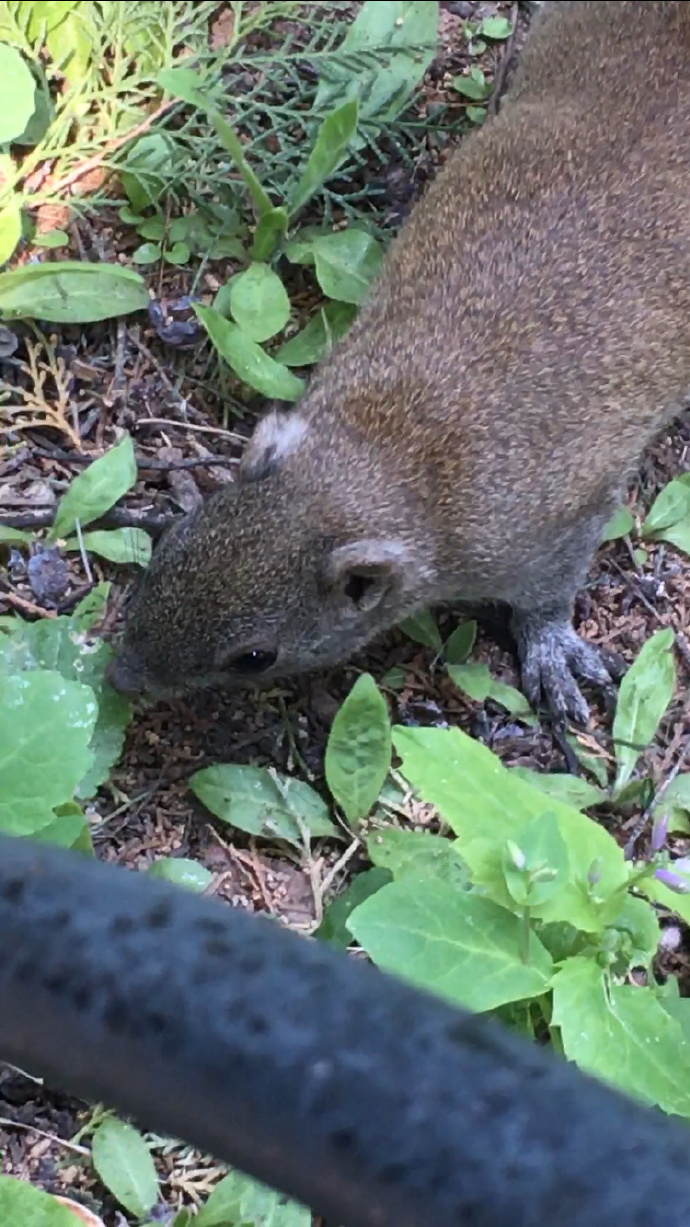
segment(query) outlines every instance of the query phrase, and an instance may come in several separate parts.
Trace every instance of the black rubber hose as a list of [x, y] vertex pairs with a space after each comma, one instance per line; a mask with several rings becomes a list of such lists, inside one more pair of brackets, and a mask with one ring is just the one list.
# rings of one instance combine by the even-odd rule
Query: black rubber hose
[[133, 1115], [145, 1126], [183, 1139], [284, 1192], [346, 1227], [689, 1227], [688, 1130], [584, 1077], [574, 1067], [487, 1021], [459, 1011], [343, 954], [290, 933], [275, 922], [246, 914], [139, 875], [22, 840], [1, 839], [0, 844], [0, 1058], [45, 1077], [51, 1085]]

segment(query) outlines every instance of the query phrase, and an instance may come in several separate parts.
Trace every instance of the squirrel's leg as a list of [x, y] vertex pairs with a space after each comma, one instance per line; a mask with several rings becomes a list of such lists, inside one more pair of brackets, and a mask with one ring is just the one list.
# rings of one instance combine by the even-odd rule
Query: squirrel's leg
[[558, 604], [543, 608], [533, 608], [528, 611], [514, 610], [510, 626], [516, 640], [521, 665], [523, 686], [530, 703], [536, 708], [543, 698], [555, 717], [569, 719], [585, 725], [589, 716], [588, 706], [579, 689], [578, 680], [590, 683], [605, 690], [610, 700], [615, 682], [622, 675], [621, 663], [612, 653], [605, 653], [582, 639], [573, 628], [571, 604]]

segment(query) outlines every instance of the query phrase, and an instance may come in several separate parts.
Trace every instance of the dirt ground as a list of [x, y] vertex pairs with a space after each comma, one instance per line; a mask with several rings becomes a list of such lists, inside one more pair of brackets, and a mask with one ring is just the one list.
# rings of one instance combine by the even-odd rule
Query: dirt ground
[[[404, 686], [386, 692], [395, 722], [457, 725], [487, 744], [506, 761], [545, 770], [565, 769], [563, 749], [547, 725], [529, 728], [490, 703], [475, 704], [458, 691], [427, 651], [397, 632], [348, 667], [263, 693], [214, 693], [138, 711], [129, 730], [124, 755], [92, 807], [93, 833], [98, 856], [137, 869], [164, 855], [193, 856], [214, 874], [211, 890], [232, 905], [270, 912], [304, 933], [314, 929], [324, 903], [323, 883], [331, 876], [327, 898], [365, 864], [361, 849], [353, 846], [333, 875], [344, 850], [325, 841], [306, 864], [293, 853], [232, 831], [211, 819], [188, 789], [187, 780], [199, 767], [220, 761], [272, 765], [323, 787], [323, 750], [333, 714], [363, 667], [380, 682], [392, 665], [404, 671]], [[161, 325], [190, 290], [191, 273], [169, 269], [150, 273], [156, 302], [148, 320], [132, 319], [86, 328], [61, 328], [52, 345], [67, 371], [62, 424], [16, 430], [0, 463], [0, 520], [18, 525], [49, 523], [56, 498], [85, 461], [113, 443], [117, 427], [133, 434], [141, 478], [120, 511], [120, 521], [159, 530], [165, 520], [228, 481], [260, 404], [240, 402], [241, 392], [220, 375], [204, 344], [184, 349], [163, 339], [180, 337]], [[653, 547], [643, 569], [636, 565], [624, 541], [601, 548], [577, 607], [580, 630], [593, 642], [610, 646], [630, 662], [646, 639], [661, 626], [672, 625], [678, 636], [678, 688], [647, 763], [661, 781], [690, 744], [690, 569], [687, 558], [666, 546]], [[83, 1200], [114, 1225], [124, 1221], [107, 1193], [94, 1180], [81, 1145], [70, 1141], [88, 1115], [84, 1107], [18, 1071], [0, 1066], [0, 1146], [3, 1171]], [[631, 509], [641, 513], [672, 475], [690, 470], [690, 420], [687, 414], [648, 453], [630, 493]], [[202, 1200], [218, 1176], [218, 1167], [188, 1148], [159, 1144], [155, 1152], [169, 1209]], [[442, 50], [426, 78], [427, 100], [447, 94], [447, 80], [465, 64], [462, 19], [511, 5], [445, 4], [441, 15]], [[112, 211], [74, 227], [74, 254], [95, 246], [106, 260], [129, 253], [138, 241]], [[0, 610], [37, 618], [45, 614], [24, 581], [0, 570]], [[500, 680], [520, 684], [512, 652], [481, 630], [475, 652]], [[612, 758], [610, 716], [597, 708], [582, 743], [606, 760]], [[524, 36], [526, 17], [521, 11], [515, 43], [491, 48], [485, 68], [504, 87], [507, 65]], [[94, 579], [105, 576], [115, 585], [108, 630], [115, 630], [128, 576], [93, 558]], [[235, 268], [214, 264], [196, 293], [211, 295]], [[634, 812], [610, 818], [610, 827], [624, 844], [640, 816]], [[685, 978], [686, 951], [683, 933], [668, 957], [668, 968]], [[315, 301], [307, 282], [291, 286], [298, 307], [307, 317]], [[87, 585], [79, 559], [72, 561], [72, 604]], [[425, 174], [440, 157], [437, 149], [419, 150]], [[412, 806], [399, 822], [429, 822], [428, 815]], [[394, 212], [401, 183], [391, 180], [390, 207]], [[16, 364], [2, 372], [5, 379], [24, 379]], [[52, 375], [47, 385], [54, 405], [60, 402]], [[13, 362], [26, 356], [28, 328]], [[452, 629], [453, 611], [444, 611], [440, 621]], [[78, 436], [79, 448], [63, 427], [66, 422]]]

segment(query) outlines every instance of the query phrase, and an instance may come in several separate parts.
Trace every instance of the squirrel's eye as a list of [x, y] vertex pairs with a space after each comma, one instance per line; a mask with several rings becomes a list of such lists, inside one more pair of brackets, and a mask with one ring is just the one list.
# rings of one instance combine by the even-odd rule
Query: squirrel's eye
[[245, 653], [235, 658], [229, 662], [230, 668], [235, 672], [243, 674], [259, 674], [270, 668], [275, 662], [277, 658], [277, 652], [256, 649]]

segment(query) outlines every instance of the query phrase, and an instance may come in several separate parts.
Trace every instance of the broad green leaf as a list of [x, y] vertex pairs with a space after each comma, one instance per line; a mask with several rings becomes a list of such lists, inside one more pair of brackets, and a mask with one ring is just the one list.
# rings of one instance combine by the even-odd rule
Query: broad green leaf
[[124, 1122], [112, 1118], [104, 1121], [94, 1132], [92, 1146], [93, 1164], [100, 1178], [116, 1199], [131, 1214], [140, 1220], [148, 1215], [158, 1201], [159, 1187], [155, 1166], [149, 1149], [138, 1131]]
[[371, 283], [378, 271], [383, 255], [379, 243], [367, 233], [352, 228], [329, 235], [316, 238], [313, 245], [318, 283], [325, 294], [330, 298], [343, 302], [359, 305], [365, 297]]
[[654, 910], [646, 900], [627, 893], [624, 898], [619, 912], [607, 927], [607, 932], [616, 932], [620, 939], [618, 950], [624, 961], [622, 966], [613, 970], [622, 977], [633, 967], [647, 967], [657, 952], [659, 942], [660, 928], [658, 919]]
[[200, 109], [207, 109], [208, 101], [205, 91], [205, 80], [199, 73], [190, 68], [184, 67], [173, 67], [159, 71], [156, 78], [159, 85], [167, 92]]
[[202, 893], [213, 880], [213, 875], [206, 867], [191, 859], [172, 857], [166, 857], [155, 861], [149, 866], [148, 873], [151, 877], [165, 880], [195, 893]]
[[[628, 875], [621, 848], [605, 830], [577, 810], [553, 798], [546, 801], [542, 793], [514, 775], [489, 749], [457, 729], [393, 728], [393, 744], [403, 761], [400, 772], [426, 802], [433, 804], [458, 836], [458, 851], [469, 867], [474, 881], [504, 907], [514, 907], [503, 878], [501, 850], [508, 839], [518, 844], [526, 826], [547, 810], [553, 814], [567, 848], [570, 865], [569, 883], [558, 895], [534, 910], [535, 917], [550, 921], [566, 921], [587, 932], [598, 932], [620, 908], [612, 893], [626, 884]], [[588, 876], [594, 862], [598, 862], [599, 879], [595, 889], [589, 886]]]
[[378, 122], [389, 121], [398, 115], [422, 80], [436, 53], [438, 33], [438, 3], [427, 0], [388, 0], [384, 5], [378, 0], [365, 0], [340, 47], [342, 62], [333, 61], [329, 66], [328, 76], [322, 76], [317, 93], [315, 105], [317, 112], [337, 101], [358, 97], [360, 104], [360, 119], [375, 118]]
[[463, 664], [470, 655], [475, 643], [477, 631], [477, 625], [475, 621], [469, 621], [460, 624], [450, 636], [443, 649], [443, 654], [447, 664], [455, 666]]
[[353, 942], [353, 938], [347, 927], [347, 922], [352, 911], [361, 903], [393, 880], [389, 870], [381, 868], [374, 868], [358, 873], [351, 881], [346, 889], [327, 906], [321, 923], [312, 935], [340, 949], [347, 949]]
[[0, 543], [30, 543], [33, 539], [33, 534], [26, 531], [13, 528], [9, 526], [0, 525]]
[[390, 722], [386, 702], [370, 674], [363, 674], [359, 678], [336, 714], [330, 731], [325, 754], [325, 774], [328, 787], [343, 811], [350, 826], [365, 818], [377, 799], [388, 773], [391, 757], [391, 739]]
[[311, 1227], [311, 1214], [302, 1206], [289, 1200], [265, 1186], [238, 1172], [231, 1171], [214, 1189], [194, 1220], [194, 1227]]
[[[77, 85], [87, 72], [94, 50], [94, 39], [88, 23], [80, 12], [71, 11], [49, 32], [46, 41], [47, 50], [56, 67], [59, 67], [68, 83], [72, 85]], [[57, 5], [49, 0], [47, 7], [53, 10], [66, 7], [62, 4]]]
[[164, 252], [164, 258], [167, 263], [176, 266], [181, 266], [185, 264], [189, 261], [191, 253], [188, 244], [184, 242], [175, 242], [172, 247]]
[[233, 280], [230, 290], [230, 306], [233, 317], [244, 333], [256, 342], [266, 341], [284, 328], [290, 317], [290, 301], [280, 278], [267, 264], [255, 262]]
[[259, 219], [273, 210], [272, 202], [256, 175], [245, 158], [243, 146], [239, 138], [230, 124], [217, 112], [211, 109], [207, 109], [207, 113], [218, 138], [226, 151], [230, 154], [251, 197]]
[[131, 146], [127, 149], [125, 162], [120, 169], [120, 178], [125, 192], [133, 209], [138, 213], [155, 204], [163, 194], [175, 164], [175, 146], [170, 137], [160, 131], [143, 135]]
[[598, 788], [582, 778], [565, 773], [544, 773], [518, 766], [510, 769], [512, 773], [549, 797], [554, 797], [579, 810], [601, 803], [607, 795], [603, 789]]
[[312, 1213], [305, 1207], [286, 1198], [281, 1194], [255, 1180], [248, 1180], [241, 1198], [241, 1222], [254, 1227], [312, 1227]]
[[469, 75], [454, 76], [451, 83], [453, 89], [465, 97], [478, 101], [484, 101], [491, 95], [492, 85], [485, 80], [482, 73], [481, 78], [474, 76], [471, 69]]
[[93, 858], [94, 852], [89, 825], [78, 805], [74, 803], [70, 803], [59, 808], [53, 821], [33, 834], [32, 837], [36, 842], [45, 843], [81, 852]]
[[324, 237], [332, 232], [314, 224], [299, 228], [284, 245], [283, 251], [287, 259], [292, 263], [304, 265], [314, 265], [315, 261], [313, 249], [314, 240], [319, 237]]
[[6, 43], [0, 43], [0, 146], [9, 145], [24, 132], [35, 110], [36, 81], [24, 57], [17, 48]]
[[541, 906], [562, 892], [567, 883], [569, 866], [568, 852], [557, 822], [552, 814], [547, 812], [532, 820], [523, 830], [518, 840], [507, 840], [504, 852], [504, 874], [509, 893], [519, 908]]
[[459, 853], [456, 841], [422, 831], [391, 828], [386, 830], [373, 832], [368, 839], [367, 849], [370, 859], [375, 866], [387, 869], [397, 881], [403, 878], [426, 879], [443, 882], [459, 890], [466, 890], [470, 883], [468, 870]]
[[475, 661], [460, 665], [449, 664], [446, 669], [454, 684], [472, 699], [481, 703], [490, 699], [502, 706], [512, 715], [523, 718], [534, 716], [526, 698], [519, 690], [492, 677], [487, 665]]
[[663, 535], [668, 531], [690, 522], [690, 483], [685, 476], [670, 481], [659, 494], [655, 500], [642, 526], [642, 537], [649, 539], [668, 539]]
[[347, 924], [351, 932], [377, 965], [453, 1002], [475, 1011], [489, 1010], [507, 1002], [542, 994], [548, 987], [553, 968], [549, 954], [534, 933], [530, 938], [530, 963], [521, 961], [522, 921], [489, 900], [473, 894], [460, 892], [443, 882], [405, 880], [387, 885], [353, 911]]
[[8, 261], [11, 257], [21, 237], [22, 221], [20, 202], [18, 197], [6, 207], [0, 211], [0, 266]]
[[80, 682], [91, 687], [98, 703], [98, 715], [90, 744], [94, 760], [76, 789], [77, 795], [84, 799], [91, 797], [99, 786], [108, 776], [111, 766], [120, 758], [126, 727], [131, 717], [131, 704], [104, 681], [105, 670], [112, 652], [104, 640], [90, 634], [91, 628], [102, 615], [109, 585], [100, 585], [81, 602], [71, 617], [60, 617], [33, 623], [18, 620], [14, 634], [0, 636], [0, 670], [8, 674], [28, 670], [53, 670], [68, 680]]
[[47, 539], [53, 541], [67, 536], [79, 520], [84, 527], [106, 513], [136, 482], [137, 470], [132, 439], [126, 434], [119, 444], [94, 461], [75, 478], [59, 502], [54, 522]]
[[288, 205], [290, 216], [294, 216], [333, 173], [341, 162], [356, 132], [358, 116], [358, 99], [354, 98], [338, 107], [323, 121], [303, 173], [290, 197]]
[[34, 234], [32, 241], [33, 245], [39, 247], [49, 249], [56, 249], [65, 246], [69, 243], [69, 236], [66, 231], [58, 229], [54, 229], [38, 234]]
[[288, 401], [297, 401], [304, 391], [304, 382], [295, 376], [287, 368], [270, 357], [238, 327], [225, 319], [215, 308], [195, 305], [194, 309], [214, 346], [240, 379], [267, 397]]
[[554, 982], [552, 1023], [559, 1027], [566, 1056], [587, 1072], [648, 1103], [657, 1105], [667, 1112], [690, 1117], [690, 1048], [677, 1021], [667, 1013], [651, 988], [631, 985], [606, 984], [604, 973], [594, 960], [578, 957], [568, 961], [557, 973]]
[[[95, 531], [82, 534], [82, 543], [86, 551], [95, 553], [113, 562], [118, 563], [146, 567], [150, 561], [152, 552], [151, 537], [142, 529], [126, 527], [120, 529]], [[80, 549], [79, 539], [70, 537], [65, 543], [64, 550], [69, 551], [76, 551]]]
[[72, 1212], [62, 1205], [52, 1196], [28, 1182], [5, 1175], [0, 1175], [0, 1204], [2, 1220], [2, 1227], [76, 1227], [76, 1220]]
[[618, 539], [628, 535], [633, 531], [635, 521], [632, 514], [628, 507], [622, 506], [614, 513], [604, 528], [601, 540], [604, 543]]
[[162, 248], [161, 244], [152, 242], [145, 242], [135, 249], [131, 256], [132, 261], [138, 265], [146, 265], [153, 264], [162, 257]]
[[53, 671], [37, 671], [3, 676], [0, 692], [0, 833], [22, 836], [30, 835], [54, 820], [54, 808], [70, 800], [79, 782], [91, 765], [93, 758], [89, 745], [98, 710], [93, 691], [88, 687], [65, 679]]
[[342, 834], [330, 819], [327, 805], [310, 786], [295, 778], [257, 767], [232, 764], [224, 764], [201, 769], [190, 778], [190, 787], [202, 803], [221, 820], [253, 835], [283, 839], [299, 847], [303, 847], [302, 827], [308, 837], [342, 838]]
[[253, 260], [260, 261], [267, 261], [273, 256], [279, 244], [286, 234], [288, 222], [288, 215], [286, 209], [282, 207], [277, 207], [269, 210], [262, 215], [255, 229], [250, 253]]
[[352, 304], [330, 301], [320, 308], [317, 313], [300, 332], [283, 344], [276, 353], [276, 360], [289, 367], [300, 367], [315, 364], [323, 359], [335, 343], [345, 335], [356, 315], [356, 307]]
[[0, 318], [9, 319], [33, 318], [58, 323], [86, 323], [95, 322], [146, 309], [150, 303], [146, 287], [140, 276], [132, 270], [113, 264], [92, 264], [66, 261], [62, 262], [22, 266], [0, 275]]
[[32, 42], [42, 38], [64, 22], [71, 10], [77, 7], [79, 0], [60, 0], [60, 3], [56, 3], [52, 0], [31, 0], [30, 3], [21, 7], [26, 9], [29, 15], [29, 19], [26, 29], [27, 35]]
[[494, 17], [490, 16], [484, 18], [481, 23], [479, 29], [479, 33], [484, 37], [494, 40], [504, 40], [510, 37], [512, 30], [512, 24], [507, 18], [498, 16]]
[[616, 792], [620, 792], [630, 779], [639, 755], [651, 741], [673, 695], [676, 674], [672, 653], [674, 632], [670, 627], [656, 632], [643, 646], [636, 659], [622, 680], [613, 727], [613, 737], [618, 765], [618, 770], [614, 787]]
[[435, 619], [429, 610], [423, 610], [403, 620], [399, 625], [399, 629], [406, 635], [415, 642], [432, 649], [438, 653], [442, 652], [443, 642]]

